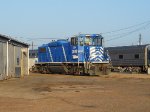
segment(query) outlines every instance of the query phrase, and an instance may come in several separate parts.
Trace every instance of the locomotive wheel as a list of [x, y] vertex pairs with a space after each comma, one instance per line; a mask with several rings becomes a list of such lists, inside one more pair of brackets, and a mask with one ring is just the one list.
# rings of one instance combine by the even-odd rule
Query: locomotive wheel
[[103, 75], [109, 75], [111, 71], [108, 67], [104, 66], [102, 70]]
[[47, 71], [46, 67], [43, 67], [41, 72], [42, 74], [46, 74], [47, 72]]
[[109, 64], [102, 64], [104, 65], [100, 64], [94, 64], [96, 65], [92, 65], [90, 66], [89, 75], [96, 75], [97, 76], [102, 75], [106, 75], [110, 74], [111, 70], [109, 66]]
[[95, 75], [95, 66], [91, 65], [90, 64], [89, 74], [90, 76]]

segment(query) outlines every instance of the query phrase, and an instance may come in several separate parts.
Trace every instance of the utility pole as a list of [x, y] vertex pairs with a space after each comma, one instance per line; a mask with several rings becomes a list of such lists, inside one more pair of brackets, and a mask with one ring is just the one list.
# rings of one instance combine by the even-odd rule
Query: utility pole
[[139, 45], [142, 45], [142, 36], [143, 35], [139, 34]]
[[32, 42], [32, 51], [33, 49], [33, 40]]

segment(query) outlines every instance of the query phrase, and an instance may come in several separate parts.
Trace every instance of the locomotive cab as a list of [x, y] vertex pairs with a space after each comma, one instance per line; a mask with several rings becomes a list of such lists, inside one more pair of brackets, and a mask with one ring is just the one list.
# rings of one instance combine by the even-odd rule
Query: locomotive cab
[[[84, 64], [85, 71], [89, 73], [91, 71], [93, 72], [89, 74], [101, 74], [97, 71], [104, 71], [105, 68], [105, 72], [108, 70], [106, 70], [109, 64], [109, 57], [107, 53], [105, 51], [104, 53], [103, 41], [103, 37], [99, 34], [80, 34], [79, 36], [73, 37], [71, 38], [72, 54], [72, 61], [78, 63], [78, 67], [79, 66], [83, 64]], [[107, 74], [105, 73], [104, 73], [102, 74]]]
[[103, 42], [103, 38], [100, 34], [86, 35], [82, 34], [76, 37], [72, 37], [71, 39], [72, 51], [72, 56], [74, 61], [85, 62], [87, 61], [96, 63], [100, 63], [105, 62], [109, 60], [108, 58], [109, 58], [108, 54], [105, 52], [104, 51]]

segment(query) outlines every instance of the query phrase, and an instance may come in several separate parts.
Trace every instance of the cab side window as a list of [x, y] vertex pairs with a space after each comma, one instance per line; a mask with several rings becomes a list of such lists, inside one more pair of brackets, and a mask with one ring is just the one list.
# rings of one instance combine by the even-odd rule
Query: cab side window
[[78, 45], [78, 41], [77, 37], [72, 37], [71, 40], [71, 45], [75, 45], [73, 46]]

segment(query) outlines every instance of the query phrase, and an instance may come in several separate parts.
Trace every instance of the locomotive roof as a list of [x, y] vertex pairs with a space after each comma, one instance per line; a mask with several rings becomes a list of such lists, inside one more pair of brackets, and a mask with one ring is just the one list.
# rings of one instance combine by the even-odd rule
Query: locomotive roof
[[43, 44], [41, 47], [54, 46], [61, 46], [61, 45], [69, 43], [68, 40], [63, 39], [59, 39], [61, 40], [53, 41], [47, 44]]
[[89, 36], [94, 37], [98, 36], [103, 37], [99, 34], [81, 34], [78, 36]]

